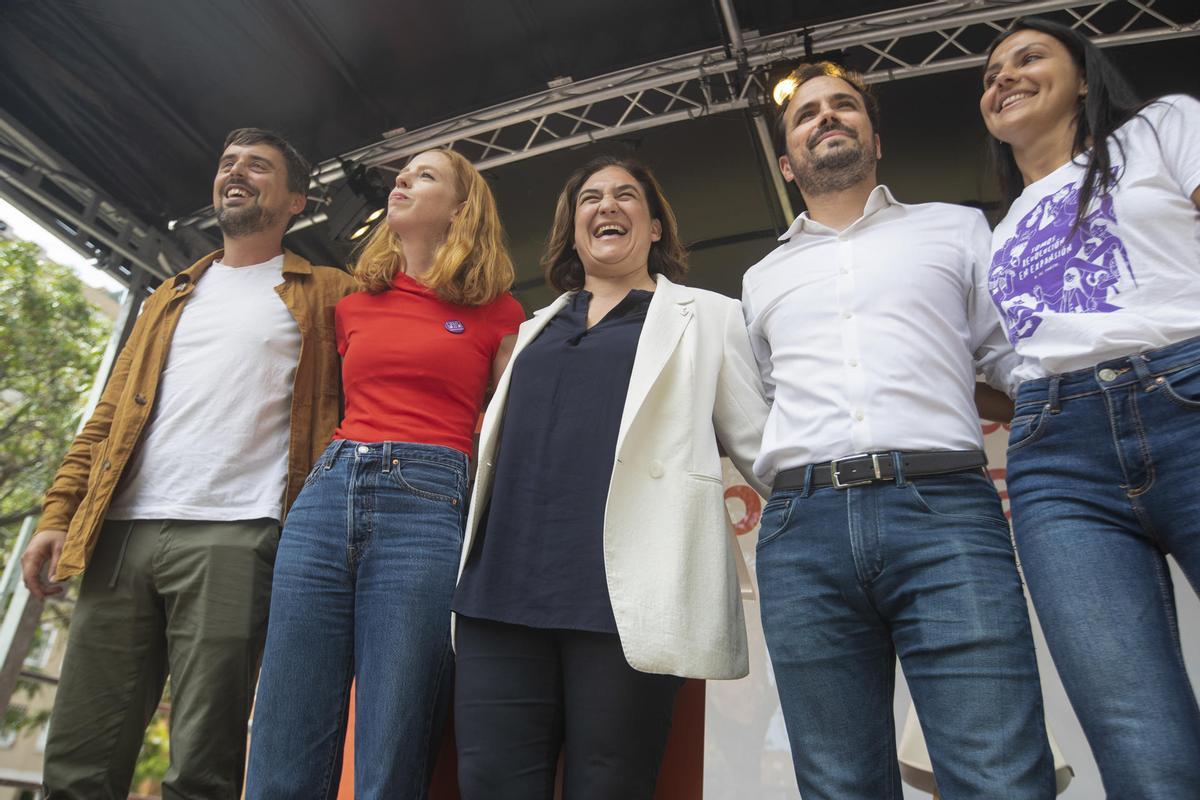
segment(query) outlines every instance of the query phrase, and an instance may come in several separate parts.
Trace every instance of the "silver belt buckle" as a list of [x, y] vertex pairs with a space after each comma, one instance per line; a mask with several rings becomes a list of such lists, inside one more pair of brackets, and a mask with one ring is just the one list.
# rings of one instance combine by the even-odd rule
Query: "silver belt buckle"
[[[875, 480], [881, 480], [880, 453], [861, 453], [830, 461], [831, 480], [834, 488], [840, 489], [869, 484]], [[839, 478], [839, 464], [845, 461], [865, 457], [869, 455], [871, 459], [873, 468], [873, 477], [842, 483]]]

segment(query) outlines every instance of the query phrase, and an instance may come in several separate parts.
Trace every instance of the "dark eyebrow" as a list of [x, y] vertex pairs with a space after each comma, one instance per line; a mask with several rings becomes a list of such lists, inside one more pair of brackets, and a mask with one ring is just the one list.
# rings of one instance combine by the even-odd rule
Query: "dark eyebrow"
[[[1017, 48], [1009, 54], [1009, 58], [1019, 56], [1031, 48], [1044, 46], [1044, 42], [1035, 41], [1031, 41]], [[994, 70], [999, 68], [999, 63], [990, 62], [985, 69], [985, 76], [989, 74]]]
[[[849, 100], [853, 102], [856, 107], [861, 107], [859, 100], [855, 95], [847, 92], [839, 92], [834, 94], [830, 97], [831, 101], [836, 102], [844, 100]], [[814, 107], [819, 106], [820, 97], [800, 105], [792, 116], [793, 125], [801, 113]]]

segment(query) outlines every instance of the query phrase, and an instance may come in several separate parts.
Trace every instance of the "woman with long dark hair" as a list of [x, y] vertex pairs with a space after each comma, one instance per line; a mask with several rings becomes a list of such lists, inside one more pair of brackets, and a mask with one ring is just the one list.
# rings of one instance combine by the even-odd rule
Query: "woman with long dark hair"
[[992, 140], [1001, 186], [1011, 207], [994, 232], [988, 287], [1022, 363], [1009, 449], [1008, 480], [1016, 539], [1024, 574], [1059, 673], [1096, 757], [1106, 790], [1111, 797], [1194, 798], [1200, 786], [1200, 710], [1183, 662], [1167, 555], [1172, 554], [1194, 588], [1200, 585], [1200, 472], [1194, 451], [1200, 435], [1200, 178], [1200, 102], [1177, 94], [1142, 104], [1101, 51], [1079, 33], [1048, 20], [1021, 19], [989, 49], [980, 108]]
[[593, 160], [571, 175], [560, 195], [544, 264], [549, 284], [563, 294], [521, 327], [510, 368], [501, 379], [484, 419], [461, 574], [453, 608], [458, 612], [455, 714], [460, 789], [464, 800], [551, 800], [560, 749], [564, 754], [565, 800], [649, 800], [653, 793], [682, 677], [733, 678], [747, 674], [748, 656], [738, 579], [739, 551], [727, 521], [717, 438], [752, 485], [765, 492], [752, 471], [768, 410], [738, 300], [677, 284], [687, 266], [673, 213], [652, 173], [635, 161], [609, 156]]

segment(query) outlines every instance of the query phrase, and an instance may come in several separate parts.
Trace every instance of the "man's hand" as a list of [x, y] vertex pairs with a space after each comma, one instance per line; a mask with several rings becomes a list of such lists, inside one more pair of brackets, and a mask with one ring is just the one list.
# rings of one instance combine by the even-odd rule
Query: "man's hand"
[[21, 566], [25, 585], [33, 596], [41, 598], [62, 593], [64, 589], [63, 585], [50, 582], [48, 577], [53, 575], [59, 560], [67, 534], [66, 530], [56, 529], [46, 529], [37, 533], [30, 541], [21, 557]]

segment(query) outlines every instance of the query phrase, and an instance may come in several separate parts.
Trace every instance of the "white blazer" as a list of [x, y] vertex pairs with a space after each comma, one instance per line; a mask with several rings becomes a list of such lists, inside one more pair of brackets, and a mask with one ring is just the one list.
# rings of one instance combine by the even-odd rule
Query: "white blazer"
[[[639, 671], [709, 679], [742, 677], [748, 673], [748, 652], [738, 576], [741, 555], [726, 512], [718, 438], [738, 469], [758, 492], [768, 493], [751, 470], [760, 445], [768, 408], [738, 301], [718, 294], [678, 285], [659, 275], [637, 348], [619, 430], [605, 513], [603, 553], [609, 594], [622, 647], [628, 663]], [[480, 518], [490, 495], [513, 364], [523, 350], [572, 297], [568, 292], [525, 322], [519, 329], [513, 355], [497, 386], [482, 425], [476, 474], [460, 565], [460, 578], [475, 539]]]

